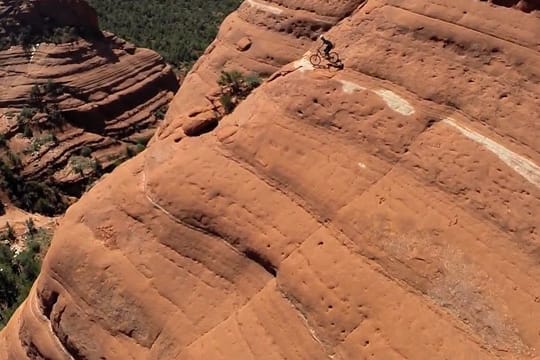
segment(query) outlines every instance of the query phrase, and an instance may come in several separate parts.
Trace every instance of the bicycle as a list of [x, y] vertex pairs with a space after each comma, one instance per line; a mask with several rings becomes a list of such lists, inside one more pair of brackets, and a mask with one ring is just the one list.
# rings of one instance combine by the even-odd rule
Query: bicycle
[[319, 47], [317, 53], [310, 56], [310, 63], [314, 66], [319, 66], [322, 61], [322, 59], [325, 59], [330, 63], [335, 66], [339, 64], [340, 62], [339, 55], [335, 52], [330, 52], [327, 57], [326, 54], [322, 51], [322, 47]]

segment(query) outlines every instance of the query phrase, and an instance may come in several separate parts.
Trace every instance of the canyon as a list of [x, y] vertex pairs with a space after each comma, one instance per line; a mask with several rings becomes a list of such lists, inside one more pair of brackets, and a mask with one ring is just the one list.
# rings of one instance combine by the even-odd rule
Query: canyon
[[[398, 0], [246, 0], [222, 25], [217, 37], [187, 76], [147, 148], [103, 178], [68, 209], [60, 221], [40, 275], [28, 297], [0, 335], [0, 359], [537, 359], [540, 355], [540, 122], [540, 5], [538, 1]], [[228, 115], [221, 109], [218, 80], [223, 69], [259, 74], [265, 81]], [[334, 41], [344, 68], [326, 65], [314, 66], [309, 59], [317, 51], [319, 34]], [[86, 108], [86, 104], [69, 99], [73, 109]], [[95, 101], [113, 101], [108, 95]]]
[[[95, 11], [84, 1], [36, 1], [4, 0], [0, 4], [3, 39], [8, 39], [0, 51], [0, 117], [3, 159], [10, 159], [10, 165], [18, 168], [18, 176], [26, 182], [47, 182], [71, 203], [85, 191], [90, 178], [99, 177], [101, 172], [110, 170], [125, 158], [127, 153], [134, 153], [136, 146], [151, 137], [179, 85], [172, 70], [157, 53], [147, 49], [138, 48], [110, 33], [100, 31]], [[62, 214], [63, 207], [56, 211], [50, 210], [45, 215]], [[5, 202], [10, 200], [3, 196]]]

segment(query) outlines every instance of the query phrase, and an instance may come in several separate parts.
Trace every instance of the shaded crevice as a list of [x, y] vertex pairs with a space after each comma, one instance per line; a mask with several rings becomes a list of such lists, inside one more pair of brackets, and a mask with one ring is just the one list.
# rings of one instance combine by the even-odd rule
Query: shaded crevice
[[82, 354], [80, 350], [61, 327], [60, 323], [67, 307], [63, 306], [55, 315], [51, 322], [51, 327], [54, 335], [58, 340], [63, 347], [65, 352], [70, 355], [72, 359], [79, 360], [85, 360], [89, 358]]
[[49, 294], [47, 294], [47, 296], [42, 298], [41, 301], [43, 308], [43, 314], [46, 318], [50, 320], [53, 307], [57, 303], [59, 295], [59, 293], [55, 291], [53, 291]]
[[[506, 7], [514, 7], [525, 12], [531, 12], [536, 10], [540, 10], [540, 0], [490, 0], [494, 5]], [[487, 0], [480, 0], [483, 1]]]
[[26, 355], [29, 359], [36, 360], [49, 360], [49, 358], [44, 357], [44, 356], [39, 350], [37, 346], [32, 342], [28, 343], [22, 343], [23, 347], [25, 347], [26, 351]]
[[243, 251], [243, 253], [247, 258], [255, 262], [261, 266], [267, 272], [274, 277], [278, 276], [277, 275], [277, 269], [267, 257], [260, 253], [252, 249], [247, 249]]
[[217, 118], [212, 118], [199, 122], [194, 125], [184, 129], [185, 134], [190, 137], [196, 137], [210, 132], [214, 130], [219, 124], [219, 119]]
[[426, 119], [427, 121], [425, 124], [424, 130], [422, 132], [426, 131], [432, 127], [437, 123], [441, 121], [442, 120], [437, 118], [431, 117], [429, 117]]

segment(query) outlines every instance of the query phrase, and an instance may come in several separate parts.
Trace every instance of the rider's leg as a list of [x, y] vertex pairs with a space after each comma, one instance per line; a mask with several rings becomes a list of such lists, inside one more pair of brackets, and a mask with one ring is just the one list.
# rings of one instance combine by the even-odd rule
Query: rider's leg
[[330, 44], [329, 44], [325, 46], [324, 51], [325, 56], [327, 59], [331, 56], [329, 56], [330, 52], [333, 48], [334, 47]]
[[329, 58], [329, 54], [331, 50], [331, 46], [327, 45], [327, 47], [326, 45], [323, 51], [325, 56], [325, 58]]

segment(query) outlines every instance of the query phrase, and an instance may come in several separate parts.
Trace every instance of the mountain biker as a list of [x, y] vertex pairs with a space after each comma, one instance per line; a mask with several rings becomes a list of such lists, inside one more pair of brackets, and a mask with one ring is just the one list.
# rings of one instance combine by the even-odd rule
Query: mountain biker
[[324, 49], [323, 50], [325, 57], [326, 58], [327, 58], [328, 60], [330, 51], [334, 48], [334, 44], [323, 36], [324, 35], [320, 35], [319, 39], [323, 42]]

